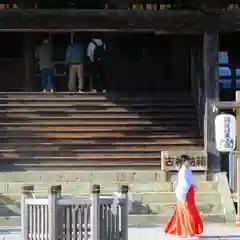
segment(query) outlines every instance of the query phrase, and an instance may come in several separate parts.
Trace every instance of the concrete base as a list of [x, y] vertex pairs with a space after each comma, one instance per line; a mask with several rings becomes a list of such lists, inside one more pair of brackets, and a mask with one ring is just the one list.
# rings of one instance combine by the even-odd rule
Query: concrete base
[[[170, 181], [172, 175], [176, 175], [178, 171], [171, 171], [167, 172], [159, 170], [159, 171], [132, 171], [127, 170], [113, 171], [112, 170], [106, 171], [86, 171], [72, 170], [70, 171], [27, 171], [5, 172], [0, 172], [0, 182], [23, 182], [27, 184], [33, 182], [89, 182], [93, 183], [106, 182], [115, 182], [122, 183], [127, 182], [131, 183], [138, 182], [145, 183]], [[205, 181], [206, 172], [193, 172], [194, 175], [197, 181]]]
[[[15, 225], [19, 223], [20, 219], [20, 195], [22, 186], [27, 185], [35, 185], [35, 196], [46, 196], [49, 186], [54, 185], [62, 185], [62, 194], [70, 196], [83, 195], [87, 195], [91, 194], [91, 190], [92, 184], [100, 184], [101, 188], [101, 194], [111, 194], [119, 189], [121, 185], [129, 185], [130, 189], [130, 193], [133, 203], [132, 215], [129, 216], [129, 222], [132, 226], [159, 224], [165, 224], [171, 215], [176, 203], [175, 193], [173, 191], [173, 185], [171, 181], [165, 181], [176, 177], [176, 172], [150, 171], [28, 171], [24, 172], [0, 172], [0, 217], [0, 225]], [[195, 180], [197, 184], [197, 190], [196, 198], [197, 206], [202, 216], [208, 216], [205, 221], [225, 222], [225, 215], [222, 208], [221, 195], [219, 192], [219, 183], [216, 181], [205, 181], [206, 176], [204, 172], [194, 173]]]

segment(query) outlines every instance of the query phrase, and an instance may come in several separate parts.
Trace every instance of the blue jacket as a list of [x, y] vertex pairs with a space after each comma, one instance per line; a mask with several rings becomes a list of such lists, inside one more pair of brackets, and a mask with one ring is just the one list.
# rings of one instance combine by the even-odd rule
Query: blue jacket
[[66, 63], [69, 64], [83, 64], [84, 62], [84, 49], [83, 45], [76, 43], [69, 45], [66, 52]]

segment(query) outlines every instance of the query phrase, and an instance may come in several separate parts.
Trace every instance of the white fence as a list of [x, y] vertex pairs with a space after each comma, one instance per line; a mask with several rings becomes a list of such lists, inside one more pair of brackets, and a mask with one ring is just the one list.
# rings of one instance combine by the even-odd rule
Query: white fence
[[93, 185], [91, 197], [61, 197], [61, 186], [54, 186], [50, 187], [48, 197], [38, 198], [33, 198], [33, 186], [27, 186], [23, 187], [22, 191], [21, 208], [22, 240], [105, 240], [128, 240], [128, 186], [121, 186], [121, 199], [116, 199], [110, 196], [100, 196], [100, 185]]

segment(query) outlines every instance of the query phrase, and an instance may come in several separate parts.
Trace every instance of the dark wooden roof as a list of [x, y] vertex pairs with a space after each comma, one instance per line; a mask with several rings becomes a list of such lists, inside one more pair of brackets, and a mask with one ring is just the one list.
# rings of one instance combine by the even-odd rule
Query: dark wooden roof
[[[194, 34], [203, 33], [207, 14], [200, 11], [190, 10], [192, 11], [182, 10], [162, 10], [160, 11], [148, 10], [77, 10], [73, 9], [69, 10], [53, 10], [33, 9], [29, 10], [13, 9], [2, 9], [0, 12], [0, 30], [31, 30], [50, 29], [81, 30], [100, 30], [123, 31], [156, 31], [160, 33], [186, 34], [190, 33]], [[236, 10], [223, 11], [219, 13], [220, 30], [225, 32], [228, 31], [240, 31], [240, 9], [234, 9]]]
[[123, 31], [135, 29], [153, 30], [153, 29], [165, 32], [169, 32], [169, 31], [182, 33], [186, 30], [187, 31], [199, 32], [201, 28], [201, 24], [203, 21], [201, 12], [189, 11], [176, 11], [170, 10], [164, 11], [147, 11], [141, 10], [137, 11], [131, 10], [38, 10], [20, 10], [16, 9], [12, 10], [0, 10], [0, 29], [42, 29], [40, 28], [49, 29], [81, 29], [85, 30], [96, 29], [104, 29], [113, 30], [117, 29]]

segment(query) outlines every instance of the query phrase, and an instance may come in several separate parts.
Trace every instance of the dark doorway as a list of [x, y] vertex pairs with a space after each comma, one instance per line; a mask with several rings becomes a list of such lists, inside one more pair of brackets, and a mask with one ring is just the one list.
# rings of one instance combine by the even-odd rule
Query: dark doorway
[[[188, 36], [174, 35], [176, 36], [162, 35], [158, 35], [142, 33], [109, 33], [99, 34], [97, 34], [107, 46], [107, 54], [106, 73], [108, 85], [108, 91], [123, 92], [163, 92], [167, 91], [172, 92], [190, 92], [190, 67], [189, 40]], [[86, 50], [92, 34], [86, 33], [51, 33], [50, 38], [54, 52], [55, 72], [55, 85], [57, 91], [67, 91], [68, 81], [68, 68], [65, 64], [65, 52], [68, 46], [73, 40], [73, 36], [77, 34], [78, 37], [84, 45]], [[86, 65], [84, 69], [84, 91], [91, 91], [89, 81], [91, 73]], [[37, 81], [40, 83], [42, 77], [38, 69], [37, 72]], [[36, 90], [40, 91], [40, 84]]]
[[[99, 35], [107, 46], [107, 63], [106, 72], [109, 91], [126, 92], [179, 92], [190, 93], [190, 37], [178, 35], [158, 35], [151, 33], [105, 33]], [[40, 44], [43, 37], [48, 36], [53, 48], [53, 56], [55, 71], [55, 83], [56, 91], [60, 92], [64, 92], [68, 91], [68, 67], [65, 63], [65, 53], [69, 44], [73, 42], [73, 37], [76, 33], [81, 40], [86, 50], [91, 37], [91, 33], [79, 32], [80, 33], [61, 32], [53, 33], [34, 33], [28, 34], [28, 41], [31, 36], [31, 46], [27, 45], [26, 38], [27, 33], [0, 33], [0, 73], [2, 78], [5, 82], [1, 87], [1, 91], [26, 91], [26, 76], [30, 76], [26, 71], [33, 72], [31, 88], [31, 91], [41, 91], [41, 73], [37, 62], [34, 58], [34, 54], [36, 47]], [[91, 91], [89, 81], [90, 72], [86, 66], [84, 75], [85, 77], [84, 91]], [[33, 71], [28, 71], [30, 66]], [[28, 59], [29, 55], [33, 58]], [[34, 64], [29, 65], [29, 62]]]
[[24, 61], [24, 33], [19, 33], [13, 32], [9, 33], [1, 32], [0, 35], [0, 65], [1, 87], [1, 91], [18, 91], [24, 89], [25, 68]]
[[113, 45], [110, 60], [109, 83], [112, 89], [116, 91], [139, 92], [163, 92], [167, 91], [190, 92], [190, 71], [189, 46], [187, 43], [187, 37], [183, 36], [156, 35], [152, 34], [138, 34], [120, 34], [115, 36], [112, 40], [111, 44]]

